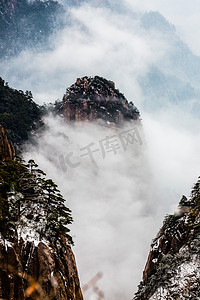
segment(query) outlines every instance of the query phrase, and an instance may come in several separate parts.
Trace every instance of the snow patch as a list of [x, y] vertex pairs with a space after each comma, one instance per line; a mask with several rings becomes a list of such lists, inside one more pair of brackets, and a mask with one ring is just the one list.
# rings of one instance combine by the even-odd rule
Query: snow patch
[[193, 255], [191, 260], [189, 262], [185, 262], [178, 267], [176, 275], [170, 279], [170, 282], [169, 282], [167, 287], [159, 287], [153, 295], [149, 300], [154, 300], [161, 299], [172, 300], [174, 299], [174, 295], [177, 294], [181, 295], [181, 299], [186, 299], [183, 297], [188, 296], [190, 296], [190, 287], [195, 285], [200, 279], [200, 270], [198, 258], [196, 255]]

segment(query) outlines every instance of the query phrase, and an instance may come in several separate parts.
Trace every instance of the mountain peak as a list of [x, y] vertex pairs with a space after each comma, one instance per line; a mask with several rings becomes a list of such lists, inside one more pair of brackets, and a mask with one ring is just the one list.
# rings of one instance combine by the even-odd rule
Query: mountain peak
[[119, 90], [115, 88], [115, 83], [100, 76], [90, 77], [85, 76], [81, 78], [77, 78], [76, 82], [67, 89], [66, 93], [63, 98], [62, 102], [56, 104], [56, 109], [68, 120], [82, 121], [87, 120], [93, 121], [94, 120], [101, 119], [109, 123], [113, 123], [120, 124], [124, 121], [133, 120], [139, 120], [139, 111], [131, 101], [130, 104], [123, 94], [119, 92]]
[[109, 101], [110, 100], [115, 98], [120, 99], [125, 99], [124, 95], [118, 91], [115, 87], [115, 83], [113, 81], [107, 80], [100, 76], [90, 77], [85, 76], [81, 78], [77, 78], [76, 83], [71, 86], [71, 87], [67, 89], [67, 92], [64, 98], [70, 98], [70, 95], [73, 98], [74, 95], [81, 99], [81, 98], [86, 99], [89, 97], [95, 100], [99, 101], [104, 99]]

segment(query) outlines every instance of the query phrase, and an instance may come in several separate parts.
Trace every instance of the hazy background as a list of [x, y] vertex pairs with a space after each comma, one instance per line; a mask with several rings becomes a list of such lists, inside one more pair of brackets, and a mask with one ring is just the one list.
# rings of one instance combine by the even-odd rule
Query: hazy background
[[152, 0], [151, 2], [147, 0], [139, 0], [133, 1], [129, 0], [125, 0], [126, 4], [128, 4], [133, 10], [138, 11], [158, 11], [170, 22], [174, 24], [179, 35], [189, 46], [196, 55], [200, 55], [200, 44], [196, 41], [198, 41], [199, 33], [200, 6], [200, 2], [197, 0], [193, 0], [189, 2], [180, 0], [175, 1], [171, 0], [164, 1], [164, 0], [158, 1], [160, 0]]
[[[200, 48], [196, 42], [198, 38], [199, 3], [195, 1], [186, 2], [158, 1], [137, 1], [133, 1], [97, 1], [92, 4], [84, 2], [80, 7], [69, 7], [70, 19], [67, 26], [51, 38], [50, 50], [37, 52], [25, 51], [7, 61], [1, 63], [1, 76], [15, 88], [32, 91], [36, 102], [41, 103], [62, 99], [65, 89], [75, 81], [77, 77], [98, 75], [114, 81], [121, 92], [138, 107], [141, 113], [143, 128], [141, 132], [143, 142], [142, 146], [135, 144], [126, 152], [122, 151], [115, 155], [111, 153], [103, 160], [100, 154], [96, 159], [99, 167], [97, 170], [87, 159], [83, 160], [80, 166], [63, 172], [59, 162], [59, 154], [64, 156], [72, 149], [78, 154], [78, 149], [93, 141], [98, 144], [99, 140], [114, 133], [95, 125], [69, 127], [58, 118], [48, 117], [45, 121], [48, 126], [47, 131], [40, 137], [38, 146], [27, 146], [25, 157], [34, 158], [39, 165], [58, 185], [67, 200], [67, 204], [73, 211], [74, 223], [71, 228], [75, 243], [74, 251], [76, 255], [82, 286], [100, 271], [103, 272], [103, 277], [98, 283], [99, 288], [105, 293], [105, 299], [114, 300], [131, 299], [141, 278], [150, 244], [162, 223], [164, 215], [174, 211], [183, 193], [189, 195], [192, 186], [199, 174], [200, 129], [199, 112], [199, 88], [198, 84], [200, 76], [199, 60]], [[158, 11], [177, 27], [176, 29], [158, 14], [144, 14], [152, 10]], [[84, 294], [86, 300], [96, 299], [95, 293], [88, 291]]]

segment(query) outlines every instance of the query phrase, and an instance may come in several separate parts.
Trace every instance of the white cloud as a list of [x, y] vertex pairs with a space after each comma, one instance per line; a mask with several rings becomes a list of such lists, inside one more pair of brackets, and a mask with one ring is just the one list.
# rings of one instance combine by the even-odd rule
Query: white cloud
[[[73, 150], [73, 162], [79, 161], [76, 149], [84, 147], [91, 142], [95, 142], [95, 149], [99, 147], [98, 142], [108, 136], [118, 135], [126, 129], [110, 129], [98, 125], [87, 123], [74, 126], [70, 126], [57, 119], [50, 117], [45, 120], [49, 128], [39, 140], [38, 148], [31, 145], [25, 156], [34, 158], [42, 169], [58, 184], [61, 191], [68, 200], [67, 204], [73, 212], [74, 222], [72, 228], [75, 244], [75, 251], [82, 284], [88, 281], [99, 272], [103, 272], [103, 277], [98, 283], [101, 290], [105, 292], [107, 299], [131, 298], [136, 287], [140, 280], [152, 236], [161, 221], [154, 222], [154, 217], [158, 213], [151, 208], [152, 192], [152, 182], [148, 163], [145, 152], [145, 142], [142, 146], [136, 143], [130, 144], [127, 151], [123, 150], [118, 137], [119, 145], [122, 149], [117, 150], [117, 154], [107, 152], [104, 160], [101, 153], [95, 153], [94, 158], [99, 168], [94, 167], [88, 157], [82, 158], [81, 165], [75, 168], [69, 168], [66, 160], [67, 171], [63, 172], [63, 162], [58, 159], [60, 155], [64, 157]], [[89, 300], [90, 291], [84, 295]], [[128, 129], [133, 127], [130, 123]], [[68, 136], [73, 145], [69, 143]], [[143, 141], [141, 129], [140, 134]]]

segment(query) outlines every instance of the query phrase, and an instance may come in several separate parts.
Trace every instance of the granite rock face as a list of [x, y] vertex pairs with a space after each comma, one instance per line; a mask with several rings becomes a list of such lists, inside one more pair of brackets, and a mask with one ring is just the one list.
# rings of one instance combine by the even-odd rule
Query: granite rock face
[[74, 300], [83, 300], [83, 298], [81, 290], [74, 256], [70, 246], [66, 244], [65, 238], [57, 242], [57, 245], [47, 245], [41, 242], [36, 246], [33, 242], [24, 242], [22, 239], [18, 245], [2, 241], [0, 245], [0, 298], [7, 299], [17, 299], [21, 300], [26, 299], [48, 299], [65, 300], [69, 299]]

